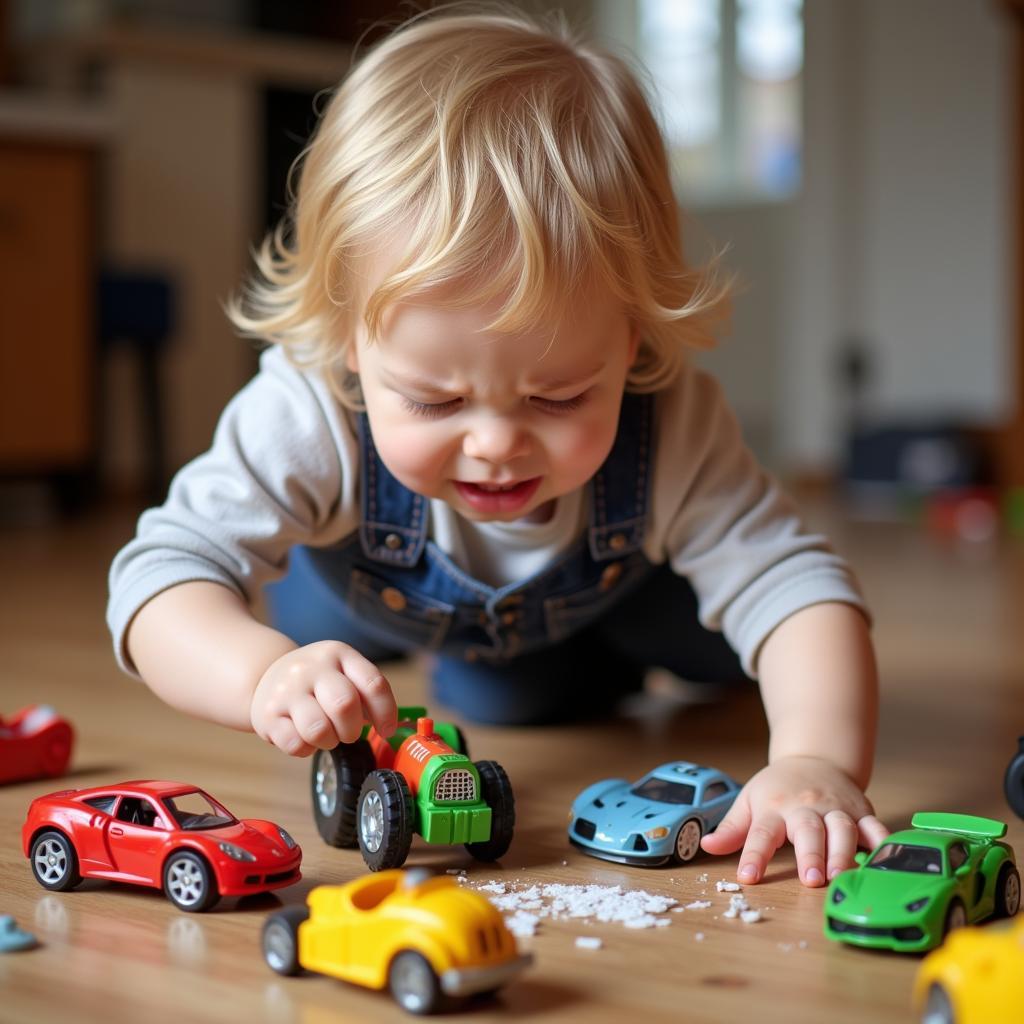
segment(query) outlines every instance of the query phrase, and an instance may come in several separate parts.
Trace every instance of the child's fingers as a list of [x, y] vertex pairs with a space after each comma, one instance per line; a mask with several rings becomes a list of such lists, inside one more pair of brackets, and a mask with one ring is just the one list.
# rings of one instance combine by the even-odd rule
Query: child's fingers
[[824, 822], [827, 835], [828, 861], [827, 877], [830, 880], [842, 871], [853, 866], [855, 853], [857, 848], [859, 830], [857, 824], [846, 811], [835, 809], [825, 815]]
[[337, 737], [335, 742], [351, 743], [358, 739], [361, 733], [364, 721], [364, 705], [360, 694], [355, 685], [346, 677], [336, 672], [320, 677], [315, 684], [313, 694], [317, 705], [327, 717], [333, 727], [332, 731]]
[[[319, 698], [306, 692], [293, 698], [289, 711], [291, 719], [297, 733], [309, 747], [320, 749], [331, 749], [339, 743], [340, 735], [337, 731], [334, 720], [330, 717]], [[354, 707], [357, 735], [362, 723], [362, 711], [357, 695], [352, 691], [351, 703]]]
[[271, 725], [266, 733], [266, 739], [275, 746], [290, 756], [302, 757], [310, 755], [314, 749], [302, 739], [290, 718], [278, 717]]
[[815, 887], [825, 884], [825, 848], [826, 830], [820, 815], [810, 808], [798, 807], [790, 812], [786, 819], [787, 834], [794, 848], [799, 876], [805, 886]]
[[740, 859], [737, 875], [740, 882], [753, 884], [760, 880], [769, 861], [786, 839], [786, 826], [784, 820], [777, 812], [753, 818]]
[[871, 851], [877, 846], [890, 834], [888, 828], [873, 814], [868, 814], [858, 820], [857, 825], [862, 845]]
[[367, 717], [381, 735], [386, 737], [392, 734], [397, 726], [397, 705], [388, 681], [375, 665], [353, 648], [346, 645], [341, 645], [342, 650], [340, 659], [341, 670], [358, 692]]
[[742, 847], [750, 827], [751, 814], [749, 805], [745, 798], [741, 795], [714, 831], [703, 837], [701, 845], [706, 852], [715, 855], [722, 855], [734, 852]]

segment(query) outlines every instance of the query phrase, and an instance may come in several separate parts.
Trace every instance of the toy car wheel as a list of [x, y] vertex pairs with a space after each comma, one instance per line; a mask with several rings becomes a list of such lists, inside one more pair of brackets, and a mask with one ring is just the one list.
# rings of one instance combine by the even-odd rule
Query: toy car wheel
[[30, 861], [33, 873], [36, 879], [43, 887], [53, 891], [67, 891], [78, 885], [81, 879], [78, 869], [77, 855], [70, 841], [59, 831], [53, 830], [41, 833], [33, 842], [30, 853]]
[[474, 762], [480, 778], [481, 798], [491, 809], [492, 813], [490, 838], [486, 841], [466, 844], [466, 849], [475, 859], [483, 861], [496, 861], [508, 851], [513, 837], [515, 824], [515, 799], [510, 782], [503, 768], [495, 761]]
[[188, 912], [200, 912], [208, 910], [217, 903], [220, 897], [210, 867], [201, 856], [186, 850], [180, 850], [171, 854], [165, 863], [163, 875], [163, 886], [166, 897], [179, 909]]
[[963, 903], [958, 899], [954, 899], [951, 903], [947, 911], [944, 926], [943, 935], [945, 936], [949, 934], [953, 931], [966, 926], [967, 922], [965, 909]]
[[369, 743], [363, 738], [351, 743], [341, 743], [333, 749], [318, 751], [312, 760], [311, 777], [311, 790], [314, 819], [320, 834], [326, 843], [335, 847], [352, 848], [358, 847], [357, 809], [360, 792], [366, 777], [375, 767], [375, 760]]
[[921, 1024], [955, 1024], [955, 1016], [951, 1002], [945, 989], [939, 983], [933, 983], [929, 989], [926, 998], [921, 1019]]
[[1005, 796], [1011, 808], [1019, 817], [1024, 818], [1024, 736], [1018, 741], [1019, 747], [1017, 752], [1011, 760], [1007, 768], [1004, 779], [1004, 790]]
[[411, 844], [414, 816], [411, 793], [404, 777], [394, 770], [378, 769], [369, 773], [363, 784], [358, 801], [358, 843], [365, 862], [371, 870], [376, 871], [400, 867], [406, 860]]
[[412, 951], [405, 951], [398, 954], [390, 964], [388, 978], [389, 988], [394, 999], [407, 1012], [420, 1015], [433, 1013], [441, 1008], [443, 997], [437, 975], [427, 960], [419, 953]]
[[697, 819], [690, 819], [682, 824], [676, 836], [674, 852], [674, 858], [677, 863], [686, 863], [692, 860], [699, 852], [702, 835], [702, 829], [700, 823]]
[[1020, 875], [1017, 869], [1010, 863], [1005, 863], [1000, 870], [995, 891], [995, 917], [1011, 917], [1016, 915], [1020, 907], [1021, 891]]
[[302, 970], [298, 957], [298, 929], [300, 924], [309, 918], [308, 906], [301, 907], [289, 907], [268, 917], [264, 924], [261, 935], [261, 945], [265, 961], [276, 973], [288, 976], [299, 974]]

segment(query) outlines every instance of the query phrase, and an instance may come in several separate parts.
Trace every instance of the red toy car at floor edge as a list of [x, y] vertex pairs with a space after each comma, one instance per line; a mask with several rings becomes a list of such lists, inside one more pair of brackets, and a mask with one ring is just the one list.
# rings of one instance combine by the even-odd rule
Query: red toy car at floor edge
[[65, 891], [77, 886], [83, 878], [98, 878], [161, 889], [179, 909], [192, 912], [209, 910], [220, 897], [264, 892], [290, 885], [300, 880], [301, 849], [286, 831], [272, 822], [256, 819], [239, 820], [205, 792], [189, 784], [164, 781], [133, 781], [86, 789], [61, 791], [32, 800], [22, 831], [23, 851], [39, 884], [53, 891]]
[[55, 710], [47, 705], [31, 705], [6, 718], [0, 713], [0, 784], [62, 775], [66, 770], [71, 756], [75, 733], [69, 722], [57, 714]]

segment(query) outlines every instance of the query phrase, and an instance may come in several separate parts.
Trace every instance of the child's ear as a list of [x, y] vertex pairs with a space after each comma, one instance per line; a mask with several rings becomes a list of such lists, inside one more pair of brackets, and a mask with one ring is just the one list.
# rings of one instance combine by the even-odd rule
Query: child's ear
[[358, 361], [357, 342], [355, 338], [349, 340], [345, 355], [345, 364], [347, 369], [352, 373], [358, 375], [359, 371]]

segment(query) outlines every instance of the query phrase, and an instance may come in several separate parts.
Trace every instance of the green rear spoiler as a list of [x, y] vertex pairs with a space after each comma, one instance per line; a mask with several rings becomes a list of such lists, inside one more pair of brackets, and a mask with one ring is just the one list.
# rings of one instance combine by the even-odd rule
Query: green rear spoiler
[[1001, 821], [977, 816], [940, 812], [919, 812], [913, 815], [911, 822], [912, 827], [917, 828], [953, 832], [980, 839], [1000, 839], [1007, 833], [1007, 825]]

